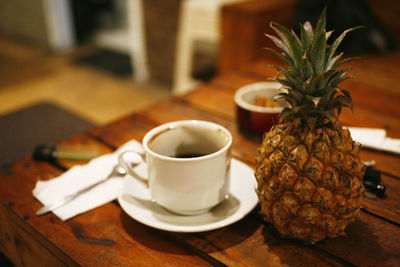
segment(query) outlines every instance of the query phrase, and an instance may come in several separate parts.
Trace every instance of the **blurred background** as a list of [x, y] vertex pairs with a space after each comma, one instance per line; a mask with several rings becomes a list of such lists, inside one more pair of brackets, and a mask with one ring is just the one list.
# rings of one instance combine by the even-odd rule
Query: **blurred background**
[[[366, 27], [348, 37], [340, 48], [347, 55], [385, 54], [397, 49], [400, 39], [400, 1], [396, 0], [0, 0], [0, 166], [32, 151], [32, 146], [41, 143], [55, 142], [96, 125], [106, 124], [120, 117], [151, 106], [167, 98], [188, 92], [217, 75], [225, 75], [262, 58], [275, 63], [276, 57], [262, 49], [266, 46], [274, 47], [263, 34], [270, 33], [269, 22], [274, 21], [298, 30], [298, 23], [308, 20], [315, 23], [324, 7], [328, 6], [327, 19], [327, 29], [335, 29], [334, 36], [351, 27], [361, 25]], [[11, 264], [0, 254], [0, 266]], [[363, 77], [371, 75], [367, 72]]]
[[350, 26], [363, 25], [367, 27], [347, 39], [341, 48], [348, 53], [381, 53], [395, 49], [398, 42], [400, 28], [398, 20], [399, 2], [395, 0], [213, 0], [1, 0], [0, 5], [0, 116], [41, 101], [48, 101], [76, 113], [95, 124], [103, 124], [139, 109], [147, 107], [172, 95], [188, 92], [201, 82], [205, 82], [218, 74], [227, 73], [256, 59], [271, 57], [262, 47], [271, 45], [263, 33], [271, 32], [267, 24], [272, 20], [297, 30], [298, 22], [308, 20], [315, 22], [324, 6], [328, 6], [328, 28], [335, 28], [338, 34]]

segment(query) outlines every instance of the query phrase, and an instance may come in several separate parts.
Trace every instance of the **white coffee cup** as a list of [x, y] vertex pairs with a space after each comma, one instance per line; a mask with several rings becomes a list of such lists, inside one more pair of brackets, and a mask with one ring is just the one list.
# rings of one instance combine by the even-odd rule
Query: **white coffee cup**
[[[167, 123], [154, 128], [145, 135], [142, 143], [146, 160], [148, 173], [147, 182], [153, 200], [158, 204], [171, 211], [178, 214], [189, 215], [202, 214], [218, 204], [228, 196], [230, 174], [232, 135], [226, 128], [211, 122], [195, 120], [186, 120]], [[119, 155], [119, 162], [128, 172], [133, 177], [140, 179], [127, 158], [128, 153], [139, 153], [134, 151], [127, 151]]]

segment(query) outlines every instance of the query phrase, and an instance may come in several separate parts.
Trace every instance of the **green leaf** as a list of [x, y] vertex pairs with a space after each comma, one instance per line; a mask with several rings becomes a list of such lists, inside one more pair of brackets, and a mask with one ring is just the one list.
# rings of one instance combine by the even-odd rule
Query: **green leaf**
[[336, 86], [332, 86], [330, 82], [330, 80], [332, 76], [333, 75], [339, 70], [326, 70], [328, 71], [324, 72], [324, 82], [323, 87], [328, 88], [333, 88]]
[[278, 101], [282, 100], [289, 104], [292, 108], [293, 107], [298, 105], [298, 103], [297, 99], [293, 96], [286, 93], [281, 93], [277, 95], [273, 98], [274, 101]]
[[351, 79], [354, 77], [349, 75], [345, 76], [343, 74], [343, 76], [333, 81], [335, 82], [331, 83], [336, 85], [346, 80]]
[[[307, 54], [310, 54], [311, 50], [312, 40], [312, 36], [308, 33], [307, 32], [303, 25], [300, 24], [301, 34], [301, 39], [302, 45], [304, 49]], [[303, 57], [304, 59], [304, 56]]]
[[323, 88], [324, 80], [324, 73], [320, 73], [320, 74], [312, 78], [312, 79], [310, 82], [310, 91], [306, 94], [316, 97], [314, 96], [319, 96], [317, 95], [316, 95], [321, 88]]
[[303, 80], [307, 80], [314, 75], [314, 71], [313, 70], [312, 65], [308, 58], [305, 57], [304, 56], [300, 62], [300, 66], [299, 67], [300, 71], [300, 75]]
[[343, 40], [347, 33], [360, 28], [364, 28], [362, 26], [358, 26], [346, 30], [336, 39], [332, 45], [329, 50], [327, 59], [328, 61], [329, 62], [333, 56], [340, 44]]
[[351, 78], [350, 76], [346, 76], [346, 74], [349, 72], [346, 70], [334, 70], [331, 75], [327, 77], [327, 86], [334, 87], [336, 87], [336, 85], [345, 80]]
[[300, 103], [301, 103], [302, 110], [311, 110], [315, 109], [315, 104], [311, 97], [304, 95], [303, 96]]
[[341, 107], [339, 107], [335, 110], [337, 110], [337, 115], [338, 117], [341, 113], [341, 109], [342, 111]]
[[326, 88], [327, 92], [325, 93], [324, 93], [319, 102], [317, 105], [317, 108], [322, 109], [326, 109], [329, 104], [329, 103], [333, 97], [338, 91], [338, 89], [336, 88]]
[[334, 97], [335, 102], [340, 102], [342, 104], [350, 105], [352, 104], [350, 99], [347, 97], [343, 95], [338, 95], [335, 99]]
[[292, 108], [292, 109], [294, 113], [299, 113], [299, 112], [304, 110], [304, 107], [302, 106], [296, 106]]
[[319, 97], [321, 98], [320, 102], [321, 101], [323, 97], [327, 94], [328, 94], [328, 93], [330, 89], [325, 87], [322, 87], [321, 89], [314, 93], [313, 97]]
[[290, 70], [288, 70], [279, 66], [274, 66], [279, 72], [283, 74], [286, 79], [294, 85], [292, 86], [300, 90], [302, 86], [303, 81], [296, 75], [292, 75], [294, 74], [290, 73]]
[[324, 117], [325, 117], [331, 122], [333, 126], [336, 126], [337, 122], [337, 118], [333, 112], [331, 111], [327, 112], [325, 115], [324, 113]]
[[301, 56], [305, 53], [303, 52], [305, 52], [303, 46], [302, 48], [302, 43], [298, 36], [297, 35], [292, 29], [291, 32], [290, 30], [292, 36], [293, 36], [296, 41], [296, 43], [300, 52]]
[[326, 70], [330, 70], [333, 66], [335, 66], [336, 63], [340, 58], [343, 54], [344, 53], [340, 53], [340, 54], [331, 59], [330, 62], [327, 58], [327, 62], [328, 64]]
[[281, 121], [293, 115], [293, 110], [290, 108], [284, 108], [280, 114], [279, 116], [279, 120]]
[[289, 94], [294, 97], [297, 101], [298, 105], [304, 102], [305, 96], [303, 92], [298, 90], [289, 90]]
[[276, 51], [274, 49], [268, 48], [264, 48], [264, 49], [272, 52], [273, 53], [287, 65], [289, 66], [293, 66], [293, 63], [291, 57], [287, 58], [280, 54]]
[[270, 38], [277, 47], [281, 49], [284, 53], [290, 57], [294, 58], [294, 57], [291, 50], [289, 48], [285, 42], [275, 36], [271, 35], [265, 34], [268, 38]]
[[342, 95], [340, 95], [336, 97], [330, 102], [329, 108], [330, 106], [330, 110], [332, 110], [339, 107], [346, 107], [351, 109], [352, 111], [353, 107], [353, 105], [352, 100]]
[[315, 74], [319, 74], [324, 71], [325, 64], [326, 48], [326, 43], [325, 34], [326, 33], [322, 32], [318, 34], [318, 35], [314, 40], [312, 45], [311, 52], [311, 62], [313, 66], [314, 72]]
[[336, 69], [340, 67], [340, 66], [344, 64], [352, 61], [361, 59], [361, 57], [352, 57], [344, 59], [333, 66], [332, 69]]
[[326, 40], [328, 40], [334, 31], [335, 30], [331, 30], [331, 31], [326, 32], [326, 38], [325, 36]]
[[352, 98], [349, 92], [346, 90], [338, 87], [339, 92], [343, 94], [344, 96], [344, 97], [348, 98], [348, 100], [352, 105], [353, 103]]
[[297, 36], [294, 32], [290, 32], [288, 29], [281, 25], [277, 23], [271, 22], [270, 26], [279, 36], [282, 40], [289, 48], [290, 49], [295, 60], [295, 64], [296, 66], [296, 62], [300, 61], [301, 58], [303, 54], [300, 41]]
[[351, 97], [350, 93], [346, 90], [338, 87], [339, 91], [339, 92], [343, 93], [343, 95], [349, 98], [351, 98]]
[[302, 29], [303, 27], [306, 33], [307, 33], [310, 40], [312, 40], [314, 35], [313, 29], [311, 23], [308, 21], [306, 21], [303, 25]]
[[289, 88], [295, 88], [295, 85], [293, 84], [285, 78], [275, 78], [276, 81]]
[[[321, 14], [317, 23], [317, 24], [314, 35], [314, 42], [316, 37], [317, 39], [318, 37], [321, 33], [325, 31], [326, 25], [326, 7], [325, 7]], [[324, 32], [324, 36], [325, 38], [325, 34]]]

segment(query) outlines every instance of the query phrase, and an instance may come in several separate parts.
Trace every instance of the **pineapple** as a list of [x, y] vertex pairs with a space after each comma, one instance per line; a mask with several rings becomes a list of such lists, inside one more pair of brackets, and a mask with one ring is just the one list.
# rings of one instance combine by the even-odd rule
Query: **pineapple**
[[287, 68], [274, 66], [281, 75], [272, 79], [281, 83], [286, 92], [279, 94], [276, 99], [285, 101], [288, 105], [280, 114], [279, 122], [270, 129], [269, 133], [265, 133], [257, 154], [255, 175], [258, 185], [256, 190], [261, 206], [261, 213], [266, 221], [273, 223], [282, 236], [297, 238], [312, 243], [328, 238], [343, 235], [348, 224], [354, 221], [360, 212], [360, 198], [363, 192], [362, 178], [366, 168], [359, 158], [359, 144], [353, 141], [348, 130], [340, 126], [338, 117], [343, 107], [352, 108], [352, 101], [349, 92], [339, 87], [339, 83], [349, 78], [348, 71], [338, 69], [342, 64], [354, 59], [339, 60], [343, 54], [335, 55], [336, 50], [347, 33], [357, 28], [351, 28], [342, 33], [331, 45], [326, 44], [331, 32], [325, 32], [326, 18], [326, 11], [324, 9], [314, 30], [309, 22], [302, 24], [300, 39], [295, 33], [276, 23], [271, 23], [271, 27], [279, 37], [266, 35], [282, 50], [282, 54], [270, 49], [274, 53], [286, 64]]

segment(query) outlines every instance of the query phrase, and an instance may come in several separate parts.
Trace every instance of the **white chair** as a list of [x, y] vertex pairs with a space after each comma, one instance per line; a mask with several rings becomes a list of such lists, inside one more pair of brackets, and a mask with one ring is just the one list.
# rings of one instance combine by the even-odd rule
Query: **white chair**
[[147, 61], [147, 51], [145, 42], [144, 15], [142, 0], [119, 0], [122, 7], [121, 12], [127, 12], [124, 14], [120, 14], [126, 18], [126, 25], [120, 28], [100, 32], [95, 38], [97, 43], [101, 46], [118, 51], [129, 54], [134, 73], [133, 74], [135, 81], [140, 82], [146, 82], [149, 78], [149, 73]]
[[129, 39], [130, 47], [130, 51], [132, 66], [134, 66], [134, 77], [137, 82], [146, 82], [149, 78], [149, 72], [147, 62], [147, 52], [145, 38], [145, 34], [144, 19], [143, 15], [144, 13], [142, 0], [127, 0], [127, 8], [128, 18], [127, 16]]
[[189, 91], [196, 87], [199, 82], [191, 77], [192, 69], [192, 61], [194, 49], [194, 43], [197, 41], [205, 42], [217, 45], [220, 37], [220, 9], [223, 4], [233, 2], [242, 1], [244, 0], [183, 0], [179, 14], [177, 37], [177, 41], [175, 55], [173, 86], [172, 94], [181, 94]]

